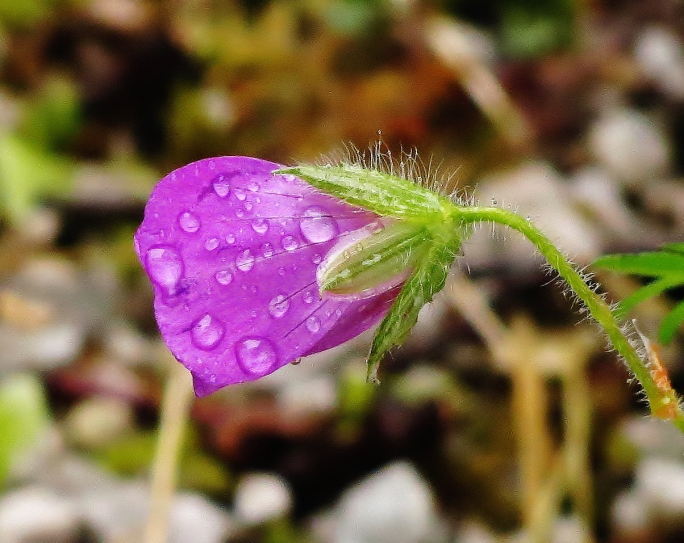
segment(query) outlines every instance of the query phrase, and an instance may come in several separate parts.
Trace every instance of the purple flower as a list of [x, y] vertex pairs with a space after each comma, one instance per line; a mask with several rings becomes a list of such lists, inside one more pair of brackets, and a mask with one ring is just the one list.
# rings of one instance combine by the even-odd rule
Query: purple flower
[[322, 193], [295, 176], [272, 174], [281, 165], [244, 156], [206, 159], [184, 166], [165, 177], [155, 188], [146, 207], [144, 220], [135, 236], [135, 249], [153, 285], [155, 315], [163, 338], [176, 358], [192, 372], [196, 394], [202, 397], [227, 385], [256, 379], [304, 356], [339, 345], [372, 326], [388, 311], [399, 291], [398, 284], [351, 297], [325, 295], [321, 299], [316, 276], [318, 267], [332, 248], [353, 231], [373, 229], [380, 219], [377, 214], [350, 205]]

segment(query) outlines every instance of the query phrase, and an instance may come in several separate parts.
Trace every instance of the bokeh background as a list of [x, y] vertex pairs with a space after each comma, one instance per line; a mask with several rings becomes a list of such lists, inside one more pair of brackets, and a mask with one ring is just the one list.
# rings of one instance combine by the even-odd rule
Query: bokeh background
[[[205, 156], [238, 154], [290, 163], [375, 145], [396, 157], [416, 149], [429, 176], [484, 203], [510, 207], [531, 218], [582, 267], [604, 253], [652, 249], [684, 235], [684, 5], [676, 0], [149, 0], [1, 0], [0, 5], [0, 540], [4, 543], [138, 542], [143, 540], [163, 386], [174, 363], [159, 339], [152, 313], [152, 291], [132, 251], [132, 237], [153, 184], [169, 170]], [[251, 384], [235, 386], [193, 403], [179, 459], [179, 490], [172, 504], [170, 542], [477, 543], [520, 541], [651, 543], [684, 541], [684, 439], [672, 426], [649, 417], [625, 371], [525, 242], [514, 233], [484, 228], [475, 233], [444, 292], [424, 312], [408, 343], [386, 360], [379, 389], [364, 383], [368, 335]], [[676, 291], [634, 310], [642, 331], [653, 336], [662, 317], [682, 293]], [[684, 390], [682, 336], [662, 351], [676, 389]], [[626, 296], [640, 284], [631, 279], [603, 273], [597, 276], [612, 301]]]

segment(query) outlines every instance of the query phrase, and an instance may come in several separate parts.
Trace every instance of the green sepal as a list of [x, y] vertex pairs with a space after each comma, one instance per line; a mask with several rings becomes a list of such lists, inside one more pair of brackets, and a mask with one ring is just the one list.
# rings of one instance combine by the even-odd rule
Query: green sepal
[[317, 277], [320, 293], [327, 292], [340, 295], [359, 293], [385, 283], [408, 269], [412, 269], [417, 261], [421, 259], [431, 242], [431, 232], [426, 226], [406, 221], [391, 221], [390, 223], [359, 239], [332, 251], [319, 267]]
[[402, 343], [406, 338], [417, 321], [419, 311], [425, 304], [431, 301], [434, 295], [444, 287], [450, 268], [461, 246], [462, 239], [455, 230], [448, 240], [437, 238], [426, 252], [411, 275], [405, 283], [390, 309], [375, 332], [367, 362], [367, 377], [370, 382], [379, 383], [377, 372], [379, 364], [383, 356], [393, 347]]
[[453, 205], [448, 199], [423, 187], [412, 181], [376, 170], [366, 169], [360, 166], [352, 164], [316, 166], [303, 164], [297, 166], [284, 168], [274, 171], [275, 174], [285, 174], [294, 175], [304, 180], [322, 192], [338, 198], [352, 205], [363, 208], [383, 216], [401, 219], [421, 217], [428, 217], [435, 214], [443, 215], [447, 209], [452, 209]]

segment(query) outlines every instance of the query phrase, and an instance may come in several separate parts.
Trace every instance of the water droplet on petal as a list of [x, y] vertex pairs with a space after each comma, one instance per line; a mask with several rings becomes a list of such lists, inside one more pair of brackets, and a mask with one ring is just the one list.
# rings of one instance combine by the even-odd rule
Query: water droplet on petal
[[322, 259], [322, 257], [320, 254], [316, 253], [312, 258], [312, 260], [313, 264], [317, 265], [321, 263]]
[[243, 218], [244, 216], [244, 210], [240, 209], [236, 209], [238, 210], [235, 210], [235, 214], [237, 218]]
[[237, 189], [234, 189], [234, 193], [237, 199], [241, 201], [244, 201], [246, 197], [246, 194], [244, 190], [239, 188], [235, 188]]
[[146, 269], [152, 281], [164, 289], [169, 293], [174, 289], [183, 274], [183, 263], [180, 255], [175, 248], [168, 246], [158, 246], [148, 250], [146, 254]]
[[193, 344], [200, 349], [205, 350], [211, 350], [218, 344], [223, 337], [225, 330], [224, 326], [218, 319], [207, 313], [198, 319], [193, 325], [191, 331], [191, 336]]
[[282, 245], [285, 250], [290, 251], [294, 251], [298, 246], [299, 245], [296, 239], [292, 236], [287, 235], [289, 236], [285, 236], [282, 240]]
[[310, 304], [314, 301], [315, 297], [314, 293], [311, 291], [306, 291], [302, 294], [302, 298], [305, 304]]
[[256, 285], [251, 285], [250, 290], [253, 293], [257, 293], [258, 291], [258, 286]]
[[255, 192], [259, 191], [259, 184], [255, 182], [251, 182], [247, 187], [249, 191]]
[[320, 321], [317, 317], [313, 316], [310, 316], [306, 321], [306, 327], [310, 332], [315, 333], [319, 331], [321, 325]]
[[270, 301], [268, 310], [270, 315], [275, 318], [282, 318], [289, 309], [290, 303], [286, 296], [281, 294], [277, 296]]
[[337, 223], [326, 210], [318, 206], [313, 206], [308, 208], [303, 212], [300, 224], [301, 231], [306, 240], [312, 243], [321, 243], [331, 240], [337, 233]]
[[184, 211], [179, 215], [178, 220], [180, 226], [182, 230], [188, 233], [194, 233], [198, 231], [201, 225], [199, 218], [193, 213], [188, 211]]
[[212, 183], [213, 190], [219, 197], [224, 198], [228, 196], [230, 192], [230, 176], [223, 174], [219, 174]]
[[215, 273], [215, 278], [218, 283], [222, 285], [228, 285], [232, 282], [233, 278], [233, 274], [228, 270], [220, 270]]
[[265, 243], [261, 248], [264, 257], [269, 258], [274, 255], [274, 251], [273, 246], [269, 243]]
[[277, 273], [281, 276], [285, 276], [286, 272], [286, 269], [282, 266], [277, 269]]
[[278, 359], [277, 354], [273, 345], [268, 339], [259, 337], [247, 337], [236, 343], [235, 349], [238, 363], [245, 372], [255, 376], [262, 376], [268, 373], [272, 368]]
[[264, 234], [268, 231], [269, 225], [267, 221], [261, 218], [257, 218], [252, 221], [251, 225], [254, 231], [259, 234]]
[[236, 237], [232, 234], [227, 234], [225, 240], [226, 238], [226, 242], [231, 245], [235, 243], [236, 239]]
[[213, 237], [206, 240], [204, 246], [206, 250], [211, 251], [215, 250], [219, 245], [219, 239], [215, 237]]
[[241, 271], [246, 272], [250, 271], [253, 267], [255, 261], [255, 257], [250, 249], [244, 249], [236, 258], [236, 264], [237, 268]]

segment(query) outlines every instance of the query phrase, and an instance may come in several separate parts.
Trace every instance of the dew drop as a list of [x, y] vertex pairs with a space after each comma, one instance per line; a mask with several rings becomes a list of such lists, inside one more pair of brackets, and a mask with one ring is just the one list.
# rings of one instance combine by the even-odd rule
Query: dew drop
[[253, 209], [253, 204], [250, 202], [245, 202], [243, 208], [244, 206], [245, 211], [249, 212], [250, 211]]
[[250, 291], [255, 294], [258, 292], [258, 286], [256, 285], [251, 285], [250, 287]]
[[237, 218], [243, 218], [244, 216], [244, 210], [242, 209], [238, 209], [234, 211]]
[[236, 188], [235, 190], [234, 188], [234, 193], [237, 199], [241, 201], [244, 201], [246, 197], [246, 194], [244, 190], [242, 189]]
[[235, 235], [231, 234], [227, 234], [225, 240], [226, 238], [226, 242], [231, 245], [235, 243], [236, 239]]
[[296, 239], [292, 236], [287, 235], [289, 236], [285, 236], [282, 240], [282, 245], [285, 250], [290, 251], [294, 251], [299, 245]]
[[215, 278], [218, 283], [222, 285], [228, 285], [232, 282], [233, 278], [233, 274], [228, 270], [220, 270], [215, 273]]
[[193, 213], [188, 211], [184, 211], [179, 215], [178, 220], [180, 226], [182, 230], [188, 233], [194, 233], [198, 231], [201, 225], [199, 218]]
[[265, 243], [261, 248], [264, 257], [269, 258], [274, 255], [274, 251], [273, 246], [269, 243]]
[[313, 316], [310, 316], [306, 321], [306, 327], [310, 332], [315, 333], [319, 331], [321, 325], [320, 321], [317, 317]]
[[215, 237], [213, 237], [206, 240], [204, 246], [207, 251], [212, 251], [216, 249], [219, 245], [219, 239]]
[[321, 263], [322, 259], [322, 257], [320, 254], [316, 253], [312, 258], [312, 260], [313, 264], [317, 265]]
[[193, 344], [198, 348], [204, 350], [212, 350], [221, 340], [225, 332], [224, 326], [218, 319], [207, 313], [198, 319], [193, 325], [191, 331], [191, 336]]
[[331, 240], [337, 233], [337, 223], [326, 210], [318, 206], [313, 206], [306, 209], [303, 213], [300, 222], [300, 228], [304, 237], [308, 242], [315, 243], [321, 243]]
[[224, 198], [228, 196], [230, 192], [230, 178], [225, 174], [219, 174], [212, 183], [213, 190], [219, 197]]
[[259, 184], [255, 182], [251, 182], [247, 187], [249, 191], [254, 192], [258, 192], [260, 187], [259, 188]]
[[288, 310], [290, 305], [289, 301], [285, 295], [280, 294], [271, 300], [269, 303], [268, 311], [271, 316], [275, 318], [279, 318], [283, 317]]
[[277, 271], [278, 275], [283, 276], [285, 276], [286, 272], [286, 269], [282, 266], [277, 269]]
[[248, 272], [252, 269], [254, 265], [255, 259], [254, 255], [250, 249], [244, 249], [236, 258], [236, 265], [239, 270], [244, 272]]
[[258, 218], [253, 220], [251, 224], [252, 228], [256, 233], [264, 235], [268, 231], [269, 225], [266, 219]]
[[268, 339], [260, 337], [246, 337], [236, 343], [235, 350], [238, 363], [243, 370], [247, 373], [254, 376], [263, 376], [270, 372], [278, 358], [274, 346]]
[[311, 291], [306, 291], [302, 294], [302, 298], [305, 304], [310, 304], [314, 301], [315, 297], [313, 292]]
[[146, 269], [152, 281], [169, 292], [173, 290], [183, 275], [183, 263], [180, 255], [175, 248], [168, 246], [158, 246], [148, 250], [146, 254]]

